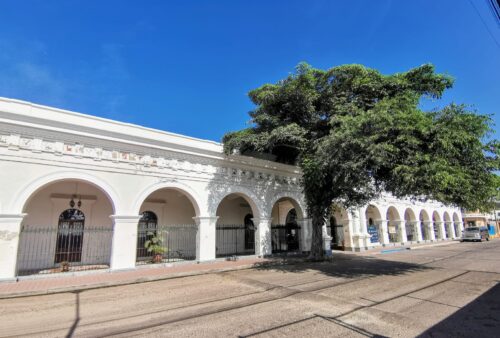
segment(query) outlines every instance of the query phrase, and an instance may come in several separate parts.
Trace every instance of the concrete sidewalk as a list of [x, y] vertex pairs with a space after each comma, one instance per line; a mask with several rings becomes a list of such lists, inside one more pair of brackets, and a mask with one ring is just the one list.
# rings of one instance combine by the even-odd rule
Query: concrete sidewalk
[[[183, 277], [242, 269], [247, 269], [263, 265], [274, 265], [287, 263], [291, 264], [305, 261], [303, 256], [289, 256], [285, 259], [281, 257], [264, 258], [252, 257], [243, 257], [235, 261], [221, 260], [200, 264], [193, 262], [181, 264], [157, 265], [150, 265], [131, 270], [121, 271], [96, 270], [70, 274], [60, 274], [22, 278], [17, 281], [0, 283], [0, 299], [29, 296], [40, 295], [91, 289], [152, 281]], [[457, 241], [448, 241], [444, 242], [415, 244], [410, 246], [400, 246], [382, 247], [361, 252], [334, 251], [333, 257], [366, 256], [403, 251], [409, 249], [413, 250], [460, 243]]]

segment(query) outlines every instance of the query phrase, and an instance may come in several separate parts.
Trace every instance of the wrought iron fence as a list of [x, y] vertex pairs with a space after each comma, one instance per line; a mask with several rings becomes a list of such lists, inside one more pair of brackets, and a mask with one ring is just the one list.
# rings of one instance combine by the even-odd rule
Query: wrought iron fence
[[273, 253], [291, 252], [300, 250], [300, 231], [301, 227], [296, 224], [289, 224], [285, 225], [272, 225], [271, 228], [272, 250]]
[[216, 225], [216, 257], [224, 257], [238, 255], [251, 255], [255, 254], [255, 228], [250, 225]]
[[[138, 229], [138, 236], [136, 262], [139, 266], [141, 264], [195, 260], [196, 258], [196, 241], [197, 225], [171, 225], [165, 226], [149, 225]], [[149, 244], [154, 244], [148, 248]]]
[[36, 274], [46, 274], [62, 272], [69, 272], [109, 268], [113, 230], [112, 226], [66, 227], [23, 225], [21, 229], [17, 265], [17, 275], [22, 276]]

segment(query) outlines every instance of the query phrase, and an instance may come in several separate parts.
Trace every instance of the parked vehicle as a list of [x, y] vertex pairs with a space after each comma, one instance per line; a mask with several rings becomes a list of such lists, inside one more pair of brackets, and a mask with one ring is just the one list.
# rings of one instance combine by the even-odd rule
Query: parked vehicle
[[469, 228], [465, 228], [463, 232], [461, 241], [478, 241], [480, 242], [484, 240], [489, 241], [489, 232], [487, 227], [467, 227]]

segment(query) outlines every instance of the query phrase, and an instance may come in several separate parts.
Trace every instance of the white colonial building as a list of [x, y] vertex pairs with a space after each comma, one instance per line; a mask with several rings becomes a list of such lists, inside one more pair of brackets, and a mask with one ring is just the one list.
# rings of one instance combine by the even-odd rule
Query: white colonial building
[[[310, 248], [311, 232], [300, 184], [300, 170], [296, 167], [245, 156], [223, 154], [222, 144], [105, 119], [0, 97], [0, 279], [7, 280], [26, 275], [94, 269], [120, 270], [152, 262], [210, 261], [220, 257], [247, 255], [263, 256], [281, 252], [307, 252]], [[349, 210], [333, 207], [331, 218], [324, 228], [327, 249], [331, 235], [332, 247], [347, 250], [360, 250], [381, 245], [403, 245], [409, 242], [421, 242], [452, 239], [460, 235], [462, 226], [460, 210], [437, 203], [404, 201], [387, 196], [362, 208]]]

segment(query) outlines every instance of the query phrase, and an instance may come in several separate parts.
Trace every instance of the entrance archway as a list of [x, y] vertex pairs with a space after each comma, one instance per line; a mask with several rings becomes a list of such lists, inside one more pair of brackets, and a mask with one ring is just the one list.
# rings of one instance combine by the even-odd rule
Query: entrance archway
[[136, 264], [182, 261], [196, 259], [196, 240], [197, 226], [194, 219], [197, 215], [196, 213], [197, 207], [193, 203], [193, 198], [186, 192], [180, 189], [167, 187], [161, 188], [153, 192], [143, 200], [139, 210], [141, 217], [138, 223], [138, 229], [136, 255]]
[[216, 215], [218, 217], [216, 227], [216, 257], [222, 257], [244, 255], [255, 255], [255, 227], [252, 219], [258, 214], [258, 210], [254, 210], [255, 203], [247, 196], [241, 193], [233, 193], [224, 197], [219, 204], [217, 208]]
[[367, 231], [370, 235], [370, 243], [381, 243], [383, 239], [383, 235], [381, 229], [381, 222], [382, 218], [379, 210], [376, 206], [372, 205], [368, 205], [365, 212], [365, 216], [367, 224]]
[[283, 197], [276, 201], [273, 206], [271, 212], [272, 221], [271, 226], [272, 253], [297, 252], [301, 250], [301, 227], [298, 222], [299, 219], [303, 219], [303, 212], [295, 199], [288, 197]]
[[399, 234], [401, 230], [400, 227], [401, 226], [400, 221], [401, 219], [399, 213], [395, 207], [394, 206], [390, 206], [387, 211], [387, 212], [386, 216], [388, 229], [387, 228], [389, 238], [389, 242], [394, 243], [398, 242], [399, 240]]
[[404, 214], [405, 222], [405, 227], [406, 231], [407, 241], [418, 241], [417, 223], [415, 214], [411, 208], [407, 208], [405, 211], [405, 216]]
[[110, 263], [111, 249], [113, 230], [113, 223], [110, 217], [114, 212], [114, 205], [104, 190], [92, 183], [75, 179], [65, 179], [46, 184], [29, 196], [22, 211], [27, 214], [21, 225], [17, 264], [17, 275], [23, 275], [38, 274], [108, 268]]
[[429, 232], [429, 227], [430, 221], [428, 213], [424, 210], [422, 209], [419, 214], [420, 226], [423, 241], [424, 240], [429, 240], [431, 239], [431, 235]]
[[348, 226], [349, 222], [349, 216], [347, 211], [343, 208], [337, 205], [332, 205], [331, 212], [327, 228], [328, 235], [332, 237], [331, 247], [335, 250], [343, 250], [345, 245], [344, 238], [344, 226]]
[[445, 235], [444, 237], [448, 239], [452, 238], [453, 231], [451, 227], [452, 227], [451, 220], [449, 213], [445, 211], [443, 215], [443, 219], [444, 225]]
[[441, 229], [441, 217], [440, 217], [438, 212], [436, 211], [434, 211], [432, 215], [433, 228], [435, 239], [442, 239], [443, 237], [443, 235]]

